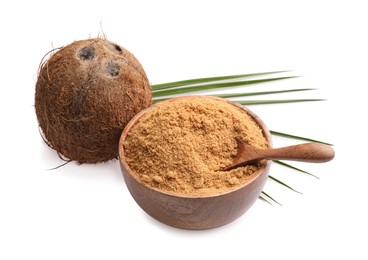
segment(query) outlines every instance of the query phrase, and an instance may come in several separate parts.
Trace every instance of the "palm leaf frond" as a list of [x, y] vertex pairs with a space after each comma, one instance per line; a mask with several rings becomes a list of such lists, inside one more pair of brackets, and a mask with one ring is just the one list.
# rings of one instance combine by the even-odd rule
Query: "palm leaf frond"
[[266, 192], [262, 191], [262, 193], [261, 193], [263, 198], [268, 202], [269, 201], [265, 198], [267, 198], [281, 206], [283, 205], [281, 204], [268, 194]]
[[253, 105], [275, 104], [288, 103], [308, 102], [321, 101], [323, 101], [323, 99], [284, 99], [280, 100], [252, 100], [236, 101], [240, 104], [248, 106]]
[[276, 131], [269, 130], [271, 131], [269, 132], [273, 135], [287, 138], [292, 139], [300, 140], [310, 142], [315, 142], [324, 144], [331, 145], [331, 144], [321, 141], [316, 140], [314, 139], [303, 137], [298, 136], [284, 133]]
[[292, 166], [291, 165], [281, 161], [277, 160], [274, 160], [272, 161], [278, 164], [291, 169], [296, 171], [301, 172], [305, 174], [309, 175], [318, 179], [320, 178], [318, 177], [317, 176], [306, 171], [300, 169], [296, 167]]
[[251, 77], [258, 76], [262, 76], [272, 74], [287, 72], [288, 71], [274, 71], [272, 72], [253, 73], [251, 74], [244, 74], [225, 76], [212, 77], [200, 78], [185, 80], [171, 82], [167, 83], [157, 84], [152, 85], [153, 92], [154, 91], [166, 89], [184, 86], [189, 85], [199, 84], [213, 82], [218, 81], [231, 80], [235, 79]]
[[233, 87], [252, 85], [262, 83], [288, 79], [297, 77], [295, 76], [288, 76], [286, 77], [280, 77], [261, 79], [244, 80], [240, 81], [235, 81], [220, 83], [205, 84], [197, 85], [190, 85], [179, 87], [174, 87], [169, 89], [157, 90], [156, 91], [153, 87], [152, 96], [154, 97], [174, 95], [193, 93], [195, 92], [213, 90], [228, 88]]
[[255, 92], [239, 93], [221, 94], [216, 94], [217, 97], [226, 98], [230, 98], [243, 97], [252, 96], [265, 95], [276, 94], [293, 92], [307, 91], [314, 90], [316, 89], [309, 88], [306, 88], [302, 89], [292, 89], [273, 91]]
[[302, 194], [302, 193], [294, 189], [288, 185], [276, 178], [270, 175], [268, 177], [272, 180], [285, 187], [297, 193]]
[[[228, 94], [213, 94], [213, 96], [218, 96], [216, 97], [231, 99], [229, 98], [245, 97], [263, 95], [267, 95], [284, 93], [297, 92], [314, 90], [316, 89], [309, 88], [305, 88], [303, 89], [292, 89], [273, 91], [253, 92], [232, 93]], [[170, 98], [171, 97], [154, 97], [154, 102], [156, 103]]]
[[274, 205], [264, 197], [261, 195], [263, 194], [259, 195], [259, 197], [258, 198], [263, 201], [267, 203], [272, 206]]

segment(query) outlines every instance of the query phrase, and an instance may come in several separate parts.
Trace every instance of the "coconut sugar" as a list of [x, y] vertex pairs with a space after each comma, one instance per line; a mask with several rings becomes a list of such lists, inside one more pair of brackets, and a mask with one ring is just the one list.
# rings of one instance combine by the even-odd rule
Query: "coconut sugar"
[[166, 191], [192, 195], [212, 193], [218, 191], [223, 191], [246, 182], [249, 177], [261, 167], [264, 161], [227, 171], [220, 171], [225, 167], [230, 165], [237, 151], [237, 145], [235, 139], [238, 138], [253, 146], [260, 148], [266, 148], [268, 144], [262, 130], [252, 118], [244, 110], [221, 99], [209, 97], [184, 98], [156, 104], [152, 109], [148, 110], [130, 131], [124, 144], [125, 155], [128, 164], [138, 179], [150, 186]]

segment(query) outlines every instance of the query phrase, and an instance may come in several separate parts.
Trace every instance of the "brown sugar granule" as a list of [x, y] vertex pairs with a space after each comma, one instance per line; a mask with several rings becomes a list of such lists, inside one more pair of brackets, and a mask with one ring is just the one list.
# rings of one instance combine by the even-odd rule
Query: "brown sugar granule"
[[221, 99], [209, 98], [201, 98], [185, 98], [160, 103], [148, 111], [130, 131], [124, 144], [125, 155], [129, 166], [141, 181], [149, 185], [163, 190], [186, 194], [201, 194], [225, 190], [245, 182], [249, 176], [260, 168], [262, 163], [240, 167], [230, 171], [219, 170], [231, 164], [237, 150], [236, 137], [255, 147], [267, 148], [267, 141], [263, 134], [261, 129], [251, 117], [243, 110]]

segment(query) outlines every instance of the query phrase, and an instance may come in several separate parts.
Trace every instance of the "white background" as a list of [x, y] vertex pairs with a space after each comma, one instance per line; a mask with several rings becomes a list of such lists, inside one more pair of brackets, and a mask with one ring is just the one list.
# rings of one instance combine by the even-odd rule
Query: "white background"
[[[0, 55], [1, 86], [0, 105], [1, 126], [0, 145], [0, 259], [121, 259], [125, 257], [163, 259], [309, 259], [367, 259], [367, 204], [366, 133], [363, 124], [366, 120], [367, 102], [363, 90], [367, 88], [367, 11], [363, 1], [187, 1], [70, 1], [2, 1], [0, 5], [0, 24], [1, 28]], [[322, 98], [328, 100], [323, 102], [255, 106], [249, 107], [263, 119], [270, 129], [312, 138], [333, 143], [336, 153], [335, 160], [325, 164], [293, 164], [318, 176], [318, 179], [273, 165], [270, 173], [303, 193], [297, 194], [269, 181], [264, 189], [284, 205], [271, 206], [258, 200], [245, 215], [234, 222], [223, 227], [206, 231], [185, 231], [163, 225], [147, 216], [132, 199], [123, 181], [117, 161], [94, 165], [79, 165], [71, 163], [57, 170], [47, 170], [62, 163], [54, 151], [47, 147], [41, 139], [34, 110], [34, 92], [38, 66], [43, 56], [53, 48], [102, 34], [131, 51], [142, 63], [152, 84], [191, 78], [279, 70], [293, 70], [288, 74], [304, 76], [296, 79], [250, 87], [243, 90], [255, 91], [267, 89], [318, 88], [311, 92], [267, 96], [258, 98]], [[274, 147], [298, 142], [275, 137]]]

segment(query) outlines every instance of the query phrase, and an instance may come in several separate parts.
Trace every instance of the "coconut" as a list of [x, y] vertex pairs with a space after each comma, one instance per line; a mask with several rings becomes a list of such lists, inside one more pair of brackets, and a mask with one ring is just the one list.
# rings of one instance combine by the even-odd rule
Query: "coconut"
[[77, 41], [62, 48], [52, 54], [49, 59], [41, 64], [36, 85], [35, 98], [35, 109], [39, 125], [46, 143], [64, 157], [74, 160], [80, 163], [96, 163], [110, 160], [118, 156], [118, 144], [121, 133], [126, 124], [139, 112], [152, 104], [152, 94], [150, 85], [145, 72], [138, 60], [126, 49], [106, 39], [95, 38]]

